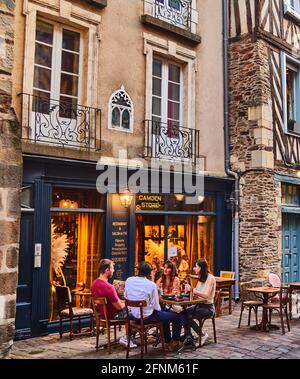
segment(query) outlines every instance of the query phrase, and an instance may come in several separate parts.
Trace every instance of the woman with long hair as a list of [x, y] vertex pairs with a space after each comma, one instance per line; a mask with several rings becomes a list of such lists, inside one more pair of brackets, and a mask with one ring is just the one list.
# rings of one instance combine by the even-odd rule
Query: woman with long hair
[[161, 289], [162, 293], [167, 294], [180, 294], [180, 281], [177, 273], [177, 269], [175, 265], [169, 260], [168, 260], [164, 263], [163, 267], [163, 271], [160, 279], [157, 280], [156, 284], [159, 289]]
[[[210, 318], [214, 315], [215, 311], [214, 303], [214, 299], [216, 288], [216, 281], [214, 276], [209, 273], [208, 264], [206, 259], [200, 259], [195, 262], [194, 271], [199, 277], [197, 284], [193, 291], [194, 297], [203, 301], [199, 304], [190, 307], [186, 309], [185, 314], [185, 328], [187, 335], [191, 335], [191, 328], [193, 328], [199, 336], [200, 330], [198, 324], [193, 320], [199, 318]], [[208, 334], [202, 332], [201, 345], [202, 346], [208, 338]], [[185, 289], [186, 292], [191, 291], [192, 289], [190, 285], [186, 284]]]

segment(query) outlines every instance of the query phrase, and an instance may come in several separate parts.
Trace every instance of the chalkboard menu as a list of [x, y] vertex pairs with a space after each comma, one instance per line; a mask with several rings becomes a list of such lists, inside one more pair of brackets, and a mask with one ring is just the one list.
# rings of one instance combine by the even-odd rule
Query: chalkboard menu
[[111, 252], [111, 257], [115, 264], [115, 275], [116, 279], [121, 280], [125, 280], [127, 275], [128, 248], [128, 221], [121, 221], [113, 220], [111, 230], [112, 235]]

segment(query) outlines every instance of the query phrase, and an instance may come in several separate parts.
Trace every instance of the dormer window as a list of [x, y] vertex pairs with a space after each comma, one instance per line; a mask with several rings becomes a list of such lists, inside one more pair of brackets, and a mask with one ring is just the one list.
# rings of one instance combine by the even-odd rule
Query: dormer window
[[289, 16], [297, 20], [298, 21], [300, 21], [300, 0], [285, 0], [284, 3], [284, 11], [285, 15]]
[[121, 86], [121, 88], [113, 93], [110, 99], [109, 104], [109, 115], [108, 128], [111, 129], [128, 132], [133, 132], [133, 103], [130, 97], [125, 90], [124, 86]]

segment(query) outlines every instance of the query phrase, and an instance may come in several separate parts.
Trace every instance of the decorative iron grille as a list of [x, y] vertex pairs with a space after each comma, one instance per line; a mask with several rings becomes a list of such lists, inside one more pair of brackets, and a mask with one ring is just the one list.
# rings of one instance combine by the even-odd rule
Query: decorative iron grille
[[192, 17], [191, 18], [192, 11], [192, 0], [154, 0], [154, 17], [156, 17], [174, 25], [191, 31]]
[[22, 103], [22, 139], [37, 143], [52, 144], [58, 146], [80, 148], [92, 150], [100, 150], [101, 146], [101, 110], [96, 108], [79, 105], [75, 99], [66, 100], [53, 100], [46, 96], [38, 96], [21, 93]]
[[175, 123], [163, 123], [150, 120], [145, 120], [146, 140], [146, 156], [150, 158], [157, 158], [178, 161], [182, 161], [191, 160], [193, 164], [197, 164], [197, 160], [200, 156], [199, 143], [200, 143], [199, 132], [198, 130], [182, 127]]

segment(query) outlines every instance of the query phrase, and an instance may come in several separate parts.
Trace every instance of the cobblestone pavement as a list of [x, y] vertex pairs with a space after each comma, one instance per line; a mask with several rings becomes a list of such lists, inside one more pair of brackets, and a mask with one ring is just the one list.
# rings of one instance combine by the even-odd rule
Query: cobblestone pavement
[[[247, 325], [247, 312], [244, 310], [242, 325], [241, 329], [237, 329], [240, 307], [236, 305], [232, 315], [225, 315], [216, 319], [216, 323], [218, 343], [214, 345], [212, 336], [213, 336], [210, 320], [206, 321], [204, 328], [211, 338], [203, 347], [194, 351], [187, 349], [180, 355], [168, 351], [166, 359], [183, 359], [187, 358], [194, 359], [275, 359], [300, 358], [300, 319], [293, 319], [291, 323], [291, 331], [282, 336], [281, 330], [273, 330], [267, 333], [250, 329]], [[29, 339], [15, 342], [11, 354], [11, 359], [48, 359], [52, 358], [63, 359], [123, 359], [127, 356], [125, 348], [118, 344], [112, 347], [112, 354], [109, 356], [106, 349], [100, 349], [97, 353], [95, 350], [95, 337], [85, 336], [76, 336], [70, 341], [67, 332], [60, 341], [58, 334], [52, 334], [48, 336]], [[150, 342], [146, 358], [161, 358], [163, 357], [160, 345], [155, 349]], [[130, 358], [139, 358], [140, 350], [139, 348], [131, 350]], [[280, 325], [279, 318], [274, 315], [272, 319], [272, 324]], [[100, 339], [100, 343], [105, 343], [106, 337], [101, 335]], [[124, 328], [120, 333], [118, 330], [118, 336], [124, 335]]]

